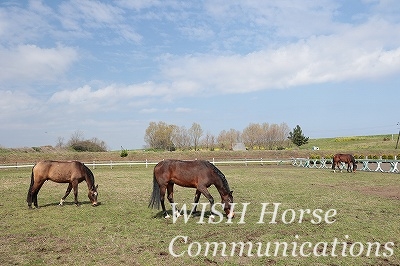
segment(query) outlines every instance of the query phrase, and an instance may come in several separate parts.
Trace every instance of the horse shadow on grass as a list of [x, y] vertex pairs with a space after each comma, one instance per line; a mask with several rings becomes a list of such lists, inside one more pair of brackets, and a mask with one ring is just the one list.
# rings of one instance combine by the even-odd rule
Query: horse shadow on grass
[[[211, 211], [205, 211], [204, 214], [200, 211], [198, 211], [190, 213], [190, 211], [186, 211], [186, 215], [189, 216], [191, 217], [189, 218], [195, 218], [200, 217], [203, 215], [204, 217], [204, 219], [208, 219], [211, 214]], [[153, 216], [153, 218], [166, 218], [164, 217], [164, 213], [163, 211], [159, 211], [158, 213]], [[172, 218], [172, 210], [167, 211], [167, 212], [170, 217], [171, 220]], [[180, 216], [184, 216], [182, 209], [180, 212]], [[183, 217], [178, 217], [178, 219], [182, 218]]]
[[[82, 205], [89, 205], [93, 204], [89, 201], [82, 201], [81, 203], [80, 201], [78, 205], [77, 205], [73, 202], [64, 202], [63, 205], [60, 205], [59, 202], [50, 203], [41, 205], [39, 205], [39, 208], [45, 207], [56, 206], [62, 207], [67, 206], [73, 206], [80, 207]], [[101, 205], [101, 202], [99, 202], [98, 201], [97, 206]]]

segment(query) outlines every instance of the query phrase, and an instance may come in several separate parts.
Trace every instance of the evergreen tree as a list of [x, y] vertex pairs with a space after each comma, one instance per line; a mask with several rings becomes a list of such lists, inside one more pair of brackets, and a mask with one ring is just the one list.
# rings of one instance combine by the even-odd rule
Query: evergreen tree
[[308, 143], [309, 137], [305, 137], [302, 132], [302, 130], [298, 124], [293, 130], [292, 132], [289, 132], [288, 140], [289, 138], [295, 145], [299, 147], [300, 146], [304, 144]]

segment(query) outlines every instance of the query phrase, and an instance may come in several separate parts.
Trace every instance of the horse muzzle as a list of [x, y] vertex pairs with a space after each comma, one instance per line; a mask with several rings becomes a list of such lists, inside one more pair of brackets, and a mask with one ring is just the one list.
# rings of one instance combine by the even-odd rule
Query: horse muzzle
[[98, 206], [99, 204], [97, 202], [93, 202], [92, 205], [94, 207]]
[[225, 213], [226, 213], [228, 219], [230, 219], [234, 218], [235, 214], [234, 216], [234, 212], [231, 212], [230, 209], [225, 209]]

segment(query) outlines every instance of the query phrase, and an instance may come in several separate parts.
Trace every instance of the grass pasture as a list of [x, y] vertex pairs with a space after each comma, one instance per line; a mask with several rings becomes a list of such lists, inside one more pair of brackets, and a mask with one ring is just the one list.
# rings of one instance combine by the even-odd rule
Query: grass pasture
[[[181, 216], [176, 223], [162, 218], [160, 211], [147, 208], [152, 186], [152, 168], [136, 167], [97, 167], [93, 171], [99, 187], [99, 200], [102, 204], [95, 208], [90, 206], [87, 196], [86, 183], [79, 184], [80, 207], [74, 207], [72, 192], [63, 208], [57, 205], [67, 186], [46, 181], [39, 194], [38, 199], [40, 209], [29, 210], [25, 201], [30, 178], [30, 169], [0, 169], [0, 265], [200, 265], [400, 265], [400, 176], [395, 174], [367, 172], [347, 173], [333, 173], [326, 169], [307, 169], [288, 166], [253, 166], [217, 166], [225, 175], [234, 194], [238, 212], [232, 223], [228, 224], [224, 221], [216, 224], [199, 223], [200, 217], [191, 218], [186, 224]], [[286, 255], [280, 250], [276, 256], [257, 256], [257, 248], [249, 255], [246, 248], [241, 257], [237, 251], [233, 256], [223, 256], [221, 250], [214, 255], [203, 256], [206, 242], [227, 243], [227, 255], [230, 251], [230, 242], [262, 243], [264, 250], [267, 243], [282, 242], [290, 244]], [[297, 220], [299, 209], [320, 209], [326, 212], [331, 209], [336, 209], [335, 222], [312, 224], [313, 217], [306, 215], [301, 223], [294, 222], [285, 224], [281, 219], [285, 209], [287, 222], [293, 209]], [[181, 204], [191, 204], [195, 190], [175, 186], [175, 203]], [[272, 211], [271, 203], [281, 203], [276, 224], [270, 224], [273, 215], [265, 214], [263, 223], [259, 223], [262, 207], [261, 203], [270, 203], [267, 211]], [[296, 243], [298, 249], [305, 242], [305, 254], [313, 253], [306, 242], [316, 248], [316, 255], [304, 257], [292, 251]], [[366, 255], [366, 242], [381, 243], [377, 257], [374, 251], [370, 256]], [[169, 251], [170, 242], [178, 236], [187, 236], [187, 244], [182, 237], [173, 242], [174, 253], [186, 252], [182, 257], [174, 258]], [[243, 203], [248, 203], [243, 223], [239, 223]], [[200, 255], [191, 257], [187, 254], [190, 243], [193, 254], [201, 247]], [[333, 240], [337, 238], [336, 256], [322, 254], [332, 254]], [[209, 191], [219, 203], [219, 195], [213, 186]], [[329, 242], [326, 249], [318, 242]], [[359, 256], [351, 257], [350, 249]], [[383, 249], [386, 242], [391, 250]], [[342, 256], [343, 245], [347, 248]], [[203, 196], [201, 202], [206, 202]], [[388, 256], [383, 256], [384, 251]]]

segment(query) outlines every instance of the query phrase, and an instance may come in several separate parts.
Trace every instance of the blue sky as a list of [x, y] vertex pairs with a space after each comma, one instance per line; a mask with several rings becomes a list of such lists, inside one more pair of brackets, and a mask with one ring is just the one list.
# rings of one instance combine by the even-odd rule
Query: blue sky
[[208, 0], [200, 1], [151, 0], [89, 1], [9, 1], [0, 2], [0, 147], [25, 147], [55, 145], [60, 137], [66, 141], [78, 130], [85, 139], [97, 138], [106, 142], [112, 151], [121, 148], [134, 149], [143, 147], [145, 131], [150, 122], [164, 122], [190, 128], [193, 123], [199, 123], [204, 132], [217, 135], [223, 130], [242, 130], [251, 123], [286, 123], [291, 129], [299, 124], [306, 136], [313, 138], [383, 134], [397, 134], [399, 129], [400, 49], [400, 1], [392, 0], [251, 1]]

